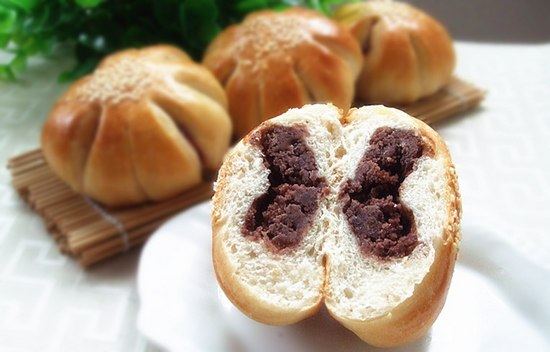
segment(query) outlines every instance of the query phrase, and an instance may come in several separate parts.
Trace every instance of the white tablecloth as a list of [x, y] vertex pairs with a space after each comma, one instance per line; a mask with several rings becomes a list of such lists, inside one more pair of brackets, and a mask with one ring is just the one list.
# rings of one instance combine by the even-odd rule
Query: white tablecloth
[[[448, 143], [457, 167], [464, 206], [463, 236], [468, 236], [473, 228], [483, 228], [499, 234], [503, 241], [509, 241], [541, 265], [550, 268], [550, 180], [550, 45], [526, 46], [459, 43], [457, 49], [459, 59], [457, 74], [489, 90], [481, 110], [435, 125]], [[36, 351], [143, 351], [151, 348], [135, 329], [135, 321], [138, 302], [135, 283], [139, 249], [85, 271], [58, 252], [38, 217], [28, 210], [10, 186], [8, 170], [1, 166], [0, 171], [0, 351]], [[5, 165], [9, 157], [38, 146], [40, 127], [54, 99], [66, 87], [56, 82], [57, 73], [69, 64], [66, 60], [52, 62], [36, 60], [20, 83], [0, 83], [0, 164]]]

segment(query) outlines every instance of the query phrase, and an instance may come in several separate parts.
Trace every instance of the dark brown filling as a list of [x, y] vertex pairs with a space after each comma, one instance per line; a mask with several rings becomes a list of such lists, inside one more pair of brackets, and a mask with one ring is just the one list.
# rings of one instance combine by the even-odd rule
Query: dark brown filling
[[252, 142], [260, 148], [264, 157], [264, 163], [270, 172], [268, 177], [270, 185], [266, 193], [256, 198], [247, 212], [242, 230], [243, 234], [257, 239], [262, 238], [268, 241], [278, 250], [292, 247], [298, 244], [312, 223], [314, 215], [318, 208], [320, 199], [326, 188], [325, 180], [319, 176], [313, 152], [306, 144], [305, 139], [307, 132], [306, 128], [302, 126], [270, 126], [257, 132], [252, 138]]
[[357, 236], [361, 248], [365, 254], [375, 255], [380, 258], [401, 257], [409, 255], [417, 245], [418, 241], [413, 214], [405, 205], [400, 202], [399, 193], [400, 186], [405, 178], [413, 169], [415, 161], [422, 156], [426, 149], [421, 138], [411, 131], [383, 127], [377, 129], [371, 137], [370, 146], [356, 168], [355, 178], [347, 181], [340, 192], [340, 198], [343, 203], [343, 209], [353, 233]]

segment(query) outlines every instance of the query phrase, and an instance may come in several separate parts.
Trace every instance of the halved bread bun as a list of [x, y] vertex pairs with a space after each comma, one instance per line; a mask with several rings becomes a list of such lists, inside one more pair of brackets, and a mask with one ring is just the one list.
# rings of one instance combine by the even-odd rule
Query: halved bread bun
[[[213, 251], [214, 265], [219, 282], [231, 301], [250, 317], [258, 321], [271, 324], [288, 324], [296, 322], [316, 312], [320, 306], [323, 296], [322, 292], [325, 280], [322, 245], [324, 241], [322, 215], [327, 212], [325, 205], [321, 204], [317, 217], [298, 247], [286, 253], [275, 253], [267, 248], [261, 241], [253, 241], [243, 236], [241, 230], [244, 224], [245, 214], [253, 201], [267, 190], [269, 171], [264, 164], [261, 152], [251, 142], [252, 132], [228, 153], [220, 170], [213, 203]], [[293, 109], [274, 120], [268, 120], [261, 125], [260, 129], [274, 124], [287, 126], [302, 124], [306, 126], [309, 132], [307, 143], [315, 149], [320, 174], [328, 179], [332, 173], [333, 162], [335, 159], [333, 147], [341, 137], [337, 134], [340, 130], [339, 111], [335, 108], [322, 105], [311, 105], [301, 109]]]
[[405, 178], [399, 190], [401, 201], [412, 210], [420, 243], [405, 257], [386, 260], [363, 255], [342, 211], [341, 202], [334, 201], [332, 212], [339, 215], [336, 221], [332, 222], [324, 249], [327, 256], [327, 271], [325, 291], [325, 302], [331, 315], [365, 341], [378, 346], [393, 346], [402, 344], [420, 337], [430, 328], [443, 306], [455, 263], [459, 239], [460, 201], [455, 171], [448, 150], [443, 141], [435, 131], [419, 120], [413, 118], [401, 111], [380, 106], [356, 109], [343, 118], [343, 143], [346, 154], [340, 161], [340, 169], [344, 174], [344, 180], [352, 178], [358, 163], [367, 148], [371, 136], [376, 129], [382, 126], [416, 131], [433, 152], [433, 156], [423, 156], [416, 161], [414, 170]]
[[[314, 314], [324, 300], [331, 315], [367, 342], [379, 346], [393, 346], [402, 344], [422, 336], [430, 327], [443, 306], [454, 267], [459, 239], [460, 202], [454, 168], [444, 142], [430, 127], [398, 110], [377, 106], [353, 109], [344, 117], [333, 105], [311, 105], [298, 109], [292, 109], [278, 117], [265, 122], [248, 135], [227, 155], [220, 171], [213, 202], [213, 254], [214, 266], [220, 286], [235, 305], [254, 320], [270, 324], [291, 324]], [[350, 226], [342, 196], [346, 182], [354, 178], [361, 160], [369, 148], [374, 135], [380, 128], [407, 131], [421, 142], [426, 152], [419, 156], [399, 187], [399, 206], [409, 208], [413, 216], [411, 230], [418, 239], [412, 250], [397, 255], [382, 256], [365, 251], [359, 238]], [[324, 188], [317, 199], [317, 207], [296, 245], [281, 248], [273, 246], [269, 228], [262, 230], [262, 236], [250, 237], [245, 230], [249, 212], [270, 186], [273, 170], [269, 164], [272, 160], [257, 142], [261, 132], [271, 130], [275, 125], [305, 129], [304, 142], [314, 154], [318, 177], [323, 179]], [[288, 148], [294, 154], [304, 150], [293, 141]], [[264, 206], [262, 215], [269, 216], [269, 208]], [[286, 142], [282, 139], [281, 150]]]

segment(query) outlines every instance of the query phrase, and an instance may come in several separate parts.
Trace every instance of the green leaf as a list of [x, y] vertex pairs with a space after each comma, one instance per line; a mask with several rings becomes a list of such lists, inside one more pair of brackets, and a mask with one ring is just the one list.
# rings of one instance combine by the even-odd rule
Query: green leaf
[[17, 15], [17, 11], [13, 9], [7, 7], [3, 5], [0, 5], [0, 33], [4, 34], [8, 34], [12, 32], [16, 28]]
[[89, 58], [84, 61], [79, 63], [69, 71], [63, 72], [58, 78], [58, 82], [67, 82], [75, 80], [91, 72], [100, 60], [97, 58]]
[[10, 3], [15, 6], [23, 10], [27, 13], [31, 11], [36, 7], [40, 0], [7, 0], [6, 2]]
[[134, 46], [134, 43], [139, 43], [142, 41], [147, 41], [148, 38], [150, 38], [150, 33], [149, 33], [140, 27], [136, 26], [130, 28], [123, 34], [122, 39], [123, 43], [124, 43], [128, 46]]
[[2, 49], [6, 48], [10, 41], [10, 36], [7, 34], [0, 34], [0, 48]]
[[[96, 7], [104, 1], [102, 0], [75, 0], [77, 4], [81, 7], [86, 8], [92, 8]], [[116, 1], [122, 1], [120, 0], [113, 0]], [[123, 1], [125, 0], [121, 0]]]
[[0, 49], [12, 53], [15, 61], [0, 66], [0, 78], [9, 79], [13, 78], [26, 67], [26, 60], [35, 55], [47, 55], [61, 45], [69, 45], [77, 64], [74, 69], [62, 75], [61, 80], [74, 79], [92, 70], [101, 58], [112, 52], [129, 47], [140, 47], [156, 43], [170, 43], [178, 45], [196, 59], [200, 59], [203, 52], [212, 39], [225, 27], [240, 21], [251, 12], [263, 9], [279, 10], [292, 6], [303, 6], [318, 10], [328, 15], [339, 4], [358, 1], [359, 0], [153, 0], [0, 0]]
[[182, 28], [184, 37], [189, 43], [195, 52], [203, 48], [221, 31], [221, 27], [217, 24], [218, 14], [218, 10], [214, 0], [184, 0], [180, 7], [180, 24]]
[[340, 5], [346, 3], [351, 3], [358, 2], [361, 0], [320, 0], [322, 9], [325, 14], [325, 15], [329, 16], [333, 13], [334, 9], [338, 7]]
[[275, 5], [271, 7], [273, 10], [278, 11], [282, 11], [289, 8], [289, 7], [293, 7], [291, 5], [283, 4], [277, 4], [279, 5]]
[[320, 0], [308, 0], [308, 6], [318, 11], [323, 12], [324, 10], [321, 4]]
[[24, 53], [20, 53], [14, 57], [9, 64], [11, 71], [12, 72], [16, 75], [20, 74], [21, 73], [26, 69], [27, 65], [27, 57]]
[[179, 28], [178, 17], [178, 12], [173, 10], [178, 8], [179, 4], [179, 0], [167, 0], [163, 1], [153, 1], [153, 11], [157, 22], [162, 24], [164, 28], [169, 27], [173, 28], [177, 30]]
[[245, 13], [246, 13], [269, 7], [268, 6], [268, 1], [266, 0], [240, 0], [242, 1], [237, 1], [235, 8], [238, 12]]
[[46, 31], [50, 14], [50, 8], [46, 6], [43, 10], [34, 17], [29, 17], [24, 20], [22, 24], [22, 31], [30, 33], [34, 33], [37, 31]]
[[15, 81], [15, 74], [14, 74], [9, 66], [10, 65], [0, 65], [0, 79], [10, 81]]

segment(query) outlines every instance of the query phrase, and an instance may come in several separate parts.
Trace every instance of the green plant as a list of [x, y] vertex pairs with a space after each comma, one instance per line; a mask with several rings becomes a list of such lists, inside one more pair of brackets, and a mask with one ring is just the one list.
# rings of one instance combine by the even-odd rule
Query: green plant
[[26, 67], [28, 58], [37, 55], [49, 55], [58, 44], [71, 46], [77, 62], [73, 69], [60, 75], [60, 81], [72, 80], [92, 70], [104, 55], [125, 47], [137, 47], [155, 43], [170, 43], [180, 46], [195, 58], [199, 59], [207, 45], [220, 30], [232, 23], [240, 21], [247, 13], [266, 8], [279, 9], [291, 6], [306, 6], [328, 14], [333, 6], [351, 0], [96, 0], [0, 0], [0, 48], [13, 54], [9, 63], [0, 64], [0, 78], [14, 80]]

